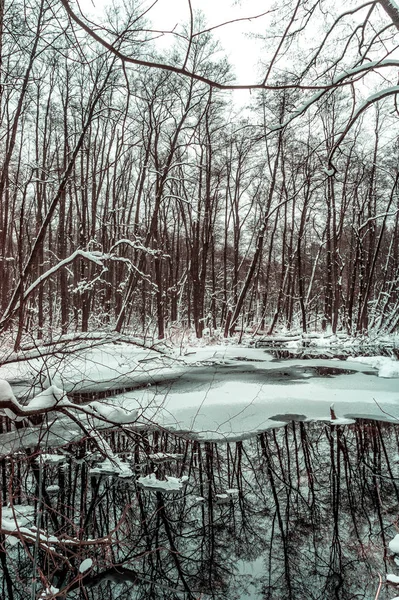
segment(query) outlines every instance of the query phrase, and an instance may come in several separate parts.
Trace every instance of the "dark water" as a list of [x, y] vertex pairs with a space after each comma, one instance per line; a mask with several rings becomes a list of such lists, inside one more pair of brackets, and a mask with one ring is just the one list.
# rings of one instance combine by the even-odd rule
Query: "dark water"
[[350, 347], [346, 348], [342, 347], [307, 347], [289, 348], [282, 346], [270, 345], [263, 343], [256, 346], [265, 350], [265, 352], [273, 357], [272, 362], [284, 364], [286, 360], [311, 360], [315, 359], [322, 360], [329, 360], [333, 359], [338, 360], [345, 361], [353, 357], [364, 356], [384, 356], [394, 358], [396, 357], [396, 349], [386, 346], [370, 346], [365, 348], [357, 347]]
[[[92, 477], [89, 470], [95, 463], [97, 450], [92, 440], [64, 448], [65, 463], [44, 465], [40, 470], [34, 453], [3, 458], [0, 462], [3, 507], [11, 501], [15, 507], [28, 504], [43, 509], [41, 527], [58, 537], [58, 541], [43, 543], [36, 557], [42, 580], [65, 592], [63, 597], [93, 600], [140, 599], [290, 600], [375, 599], [380, 573], [384, 582], [386, 573], [399, 573], [387, 544], [396, 534], [399, 498], [398, 426], [364, 420], [352, 426], [333, 427], [319, 423], [289, 423], [286, 428], [271, 430], [247, 441], [227, 444], [201, 443], [166, 433], [132, 434], [113, 432], [105, 434], [112, 449], [129, 462], [136, 475], [146, 475], [155, 471], [158, 478], [188, 476], [187, 484], [177, 493], [152, 492], [139, 487], [136, 476], [127, 480], [111, 476]], [[4, 551], [0, 553], [1, 584], [0, 597], [5, 600], [30, 600], [35, 547], [31, 543], [12, 545], [2, 538]], [[155, 452], [167, 452], [181, 455], [162, 462], [154, 462], [149, 456]], [[378, 599], [387, 600], [398, 594], [384, 583]], [[79, 564], [88, 557], [93, 560], [93, 569], [79, 575]], [[59, 485], [59, 492], [51, 492], [50, 485]], [[44, 586], [37, 584], [37, 598]], [[43, 500], [38, 504], [40, 487]]]

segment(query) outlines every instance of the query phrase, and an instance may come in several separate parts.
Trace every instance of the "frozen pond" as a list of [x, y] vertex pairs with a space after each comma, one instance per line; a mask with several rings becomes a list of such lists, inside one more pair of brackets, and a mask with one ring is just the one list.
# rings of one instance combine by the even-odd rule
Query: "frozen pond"
[[[387, 575], [399, 578], [399, 566], [389, 544], [397, 532], [397, 509], [399, 502], [399, 382], [396, 361], [385, 357], [352, 359], [285, 356], [259, 349], [213, 348], [186, 355], [184, 362], [157, 364], [144, 356], [145, 369], [113, 353], [119, 372], [111, 362], [104, 370], [105, 348], [87, 364], [82, 357], [54, 366], [59, 385], [70, 390], [69, 399], [85, 403], [101, 397], [105, 406], [119, 406], [138, 411], [137, 421], [122, 428], [104, 429], [104, 424], [77, 410], [75, 420], [49, 413], [44, 421], [0, 435], [0, 477], [2, 497], [2, 518], [0, 598], [8, 600], [32, 599], [32, 574], [37, 573], [35, 598], [194, 600], [330, 600], [375, 600], [380, 581], [379, 600], [392, 600], [399, 592], [393, 583], [386, 584]], [[17, 392], [24, 394], [27, 369], [6, 365], [2, 369]], [[72, 378], [79, 364], [80, 379]]]
[[193, 368], [172, 381], [168, 381], [118, 396], [114, 400], [127, 408], [136, 407], [142, 409], [142, 417], [156, 422], [169, 429], [195, 432], [203, 439], [211, 440], [244, 438], [276, 426], [276, 421], [283, 422], [295, 415], [299, 420], [330, 420], [330, 407], [333, 403], [337, 416], [348, 418], [370, 418], [382, 420], [394, 420], [399, 418], [399, 379], [378, 377], [378, 372], [364, 364], [349, 361], [329, 360], [304, 360], [298, 359], [263, 363], [239, 362], [235, 365], [224, 365]]
[[[177, 361], [143, 353], [129, 347], [127, 356], [123, 347], [115, 346], [87, 355], [67, 357], [54, 364], [51, 380], [67, 391], [73, 402], [84, 403], [101, 398], [105, 405], [117, 406], [138, 413], [136, 428], [145, 429], [157, 427], [177, 433], [187, 433], [193, 438], [209, 441], [235, 441], [251, 437], [270, 428], [282, 426], [292, 420], [330, 422], [333, 408], [335, 417], [341, 423], [357, 418], [393, 422], [399, 420], [399, 361], [385, 357], [316, 358], [310, 355], [306, 358], [298, 357], [280, 358], [282, 351], [266, 351], [262, 349], [227, 347], [205, 348], [192, 353]], [[63, 416], [51, 421], [51, 427], [44, 430], [42, 425], [0, 435], [0, 454], [36, 444], [39, 439], [51, 446], [78, 439], [81, 433], [75, 422], [71, 422]], [[40, 381], [40, 363], [25, 363], [0, 367], [0, 376], [7, 377], [18, 398], [28, 397], [34, 387], [25, 383], [33, 370]], [[51, 372], [46, 364], [46, 377]], [[80, 421], [86, 417], [78, 413]]]

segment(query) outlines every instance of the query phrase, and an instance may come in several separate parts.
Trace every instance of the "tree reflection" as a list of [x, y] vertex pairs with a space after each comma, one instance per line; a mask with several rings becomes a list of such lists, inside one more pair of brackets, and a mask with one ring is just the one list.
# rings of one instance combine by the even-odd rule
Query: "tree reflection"
[[[158, 479], [188, 475], [188, 484], [175, 494], [141, 488], [135, 478], [123, 479], [113, 476], [91, 476], [90, 469], [96, 460], [89, 442], [64, 448], [65, 461], [42, 465], [33, 451], [0, 460], [3, 512], [31, 506], [34, 512], [42, 509], [42, 527], [59, 541], [54, 546], [41, 544], [38, 557], [39, 572], [66, 597], [111, 600], [118, 598], [149, 599], [207, 599], [228, 600], [243, 598], [269, 600], [301, 598], [327, 600], [371, 599], [375, 597], [379, 573], [394, 572], [396, 567], [386, 548], [393, 534], [399, 497], [398, 480], [398, 429], [395, 425], [364, 421], [352, 426], [340, 427], [315, 423], [291, 423], [286, 427], [265, 432], [252, 439], [230, 443], [200, 442], [162, 432], [155, 432], [127, 440], [123, 432], [111, 432], [108, 439], [113, 451], [130, 462], [138, 474], [146, 475], [155, 471]], [[1, 538], [0, 562], [2, 570], [1, 597], [8, 600], [23, 600], [31, 597], [33, 543], [26, 539], [17, 543], [4, 533]], [[80, 563], [87, 558], [93, 559], [93, 568], [86, 573], [79, 574]], [[390, 598], [389, 591], [384, 586], [379, 599]], [[35, 524], [28, 516], [24, 519], [28, 528]]]

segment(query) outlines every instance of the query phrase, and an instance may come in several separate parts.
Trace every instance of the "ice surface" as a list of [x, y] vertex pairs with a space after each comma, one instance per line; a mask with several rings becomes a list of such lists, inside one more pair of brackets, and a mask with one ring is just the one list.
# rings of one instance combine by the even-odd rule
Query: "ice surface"
[[[395, 421], [399, 419], [399, 390], [396, 372], [399, 362], [387, 357], [363, 357], [347, 360], [295, 359], [277, 360], [263, 349], [222, 345], [187, 350], [184, 363], [162, 358], [156, 352], [123, 343], [117, 344], [108, 343], [95, 348], [87, 349], [76, 357], [47, 366], [49, 377], [60, 376], [67, 387], [86, 391], [89, 387], [100, 391], [124, 384], [147, 384], [141, 388], [86, 405], [84, 415], [63, 396], [63, 390], [55, 384], [34, 398], [28, 407], [51, 408], [57, 401], [74, 411], [85, 424], [98, 428], [100, 421], [92, 418], [98, 415], [118, 424], [140, 428], [154, 425], [175, 431], [188, 432], [203, 440], [240, 440], [271, 428], [283, 426], [296, 415], [302, 420], [320, 420], [336, 425], [350, 425], [355, 417]], [[0, 375], [20, 376], [20, 370], [28, 369], [27, 362], [0, 367]], [[14, 394], [8, 383], [3, 381], [0, 392], [6, 398]], [[335, 404], [336, 419], [331, 420], [330, 405]], [[49, 433], [48, 438], [58, 432], [56, 424]], [[27, 428], [24, 432], [27, 441], [31, 431]], [[63, 417], [65, 423], [72, 427], [67, 418]]]
[[[196, 356], [209, 357], [210, 351], [217, 360], [223, 357], [224, 367], [211, 371], [209, 366], [197, 376], [195, 369], [166, 389], [153, 387], [113, 397], [113, 402], [122, 404], [126, 409], [141, 407], [141, 419], [178, 431], [193, 431], [202, 439], [216, 440], [231, 439], [240, 439], [267, 429], [285, 425], [286, 421], [272, 419], [276, 416], [301, 414], [308, 420], [319, 420], [338, 425], [351, 424], [354, 417], [372, 418], [394, 421], [399, 418], [399, 389], [395, 378], [379, 378], [372, 368], [366, 368], [358, 361], [322, 360], [318, 359], [304, 360], [297, 359], [272, 362], [264, 351], [266, 361], [257, 363], [248, 362], [245, 373], [234, 373], [238, 361], [230, 362], [236, 352], [235, 348], [202, 350], [190, 358], [194, 363]], [[341, 368], [344, 372], [330, 377], [317, 376], [318, 370], [333, 367], [338, 374]], [[246, 348], [245, 353], [247, 358], [258, 358], [260, 350]], [[330, 407], [334, 402], [337, 419], [331, 422]]]

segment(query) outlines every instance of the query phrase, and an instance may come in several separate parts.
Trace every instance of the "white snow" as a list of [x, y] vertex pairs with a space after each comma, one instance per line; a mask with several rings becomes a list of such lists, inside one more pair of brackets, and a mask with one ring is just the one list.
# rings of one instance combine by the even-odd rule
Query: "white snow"
[[[234, 371], [225, 370], [196, 379], [195, 383], [183, 380], [169, 389], [148, 388], [120, 395], [108, 400], [123, 405], [126, 409], [141, 407], [141, 420], [154, 423], [176, 431], [193, 431], [203, 440], [241, 439], [267, 429], [285, 425], [285, 421], [275, 418], [280, 415], [291, 414], [303, 415], [305, 419], [331, 422], [330, 407], [334, 402], [337, 416], [336, 424], [351, 424], [355, 417], [372, 418], [394, 421], [399, 418], [399, 392], [397, 380], [364, 373], [374, 369], [365, 367], [360, 361], [302, 360], [296, 359], [274, 362], [264, 351], [265, 363], [247, 363], [251, 369], [245, 377], [233, 377]], [[236, 348], [203, 350], [190, 357], [193, 363], [198, 356], [203, 358], [211, 353], [216, 360], [223, 359], [225, 367], [238, 364], [234, 359]], [[321, 367], [350, 370], [354, 373], [324, 377], [318, 376], [311, 370]], [[297, 379], [271, 377], [276, 371], [284, 373], [297, 369]], [[260, 349], [246, 349], [247, 358], [259, 358]]]
[[180, 454], [168, 453], [159, 452], [154, 454], [149, 454], [148, 457], [151, 461], [158, 463], [160, 463], [175, 460], [182, 460], [184, 455]]
[[65, 391], [61, 389], [54, 385], [51, 385], [46, 389], [35, 396], [29, 403], [27, 407], [28, 410], [36, 410], [47, 409], [51, 408], [55, 406], [61, 402], [66, 399]]
[[[124, 343], [108, 343], [80, 351], [77, 356], [53, 357], [46, 366], [51, 381], [59, 377], [68, 389], [86, 390], [93, 389], [101, 390], [145, 382], [148, 386], [82, 406], [73, 405], [56, 383], [32, 399], [28, 407], [47, 408], [61, 406], [71, 411], [91, 429], [97, 428], [101, 418], [117, 424], [127, 424], [138, 429], [153, 424], [175, 431], [191, 431], [203, 440], [232, 440], [242, 439], [268, 429], [286, 425], [289, 415], [299, 415], [300, 420], [320, 420], [336, 425], [349, 425], [357, 417], [394, 421], [399, 420], [399, 392], [397, 381], [399, 374], [399, 361], [386, 357], [359, 357], [346, 360], [296, 359], [278, 361], [261, 348], [236, 347], [230, 344], [187, 349], [184, 361], [160, 356], [157, 352]], [[0, 376], [10, 375], [10, 382], [33, 370], [32, 361], [0, 366]], [[16, 399], [8, 382], [4, 381], [0, 383], [0, 397]], [[352, 372], [326, 377], [318, 374], [320, 370], [333, 367], [338, 374], [340, 369]], [[112, 467], [109, 463], [95, 467], [99, 473]], [[128, 466], [117, 467], [118, 473], [132, 473]], [[169, 379], [174, 382], [153, 387], [149, 382], [162, 382]], [[331, 420], [330, 405], [335, 402], [336, 418]], [[112, 457], [113, 473], [118, 462], [117, 457]], [[104, 448], [105, 455], [109, 456], [109, 448]], [[68, 417], [62, 417], [70, 428]]]
[[16, 402], [16, 399], [9, 383], [5, 380], [0, 380], [0, 402], [5, 402], [9, 400]]
[[7, 521], [12, 521], [18, 525], [18, 527], [23, 527], [27, 526], [30, 527], [34, 525], [35, 519], [36, 514], [35, 507], [31, 505], [14, 505], [12, 506], [2, 507], [2, 519], [5, 519]]
[[92, 559], [90, 558], [86, 558], [88, 559], [83, 560], [79, 567], [79, 572], [82, 573], [86, 572], [88, 570], [92, 567], [93, 563]]
[[393, 583], [395, 584], [399, 584], [399, 576], [397, 576], [393, 574], [387, 574], [386, 578], [387, 582]]
[[25, 360], [3, 364], [0, 368], [0, 377], [13, 385], [25, 380], [28, 388], [43, 381], [45, 389], [52, 385], [62, 389], [66, 392], [117, 389], [141, 382], [161, 380], [179, 372], [184, 368], [184, 364], [175, 358], [167, 357], [153, 350], [122, 342], [117, 344], [110, 342], [96, 346], [94, 341], [92, 347], [84, 347], [71, 354], [61, 352]]
[[378, 376], [386, 378], [399, 378], [399, 361], [395, 359], [389, 357], [383, 356], [374, 356], [370, 357], [366, 356], [359, 356], [357, 357], [352, 357], [347, 359], [349, 360], [369, 365], [374, 368], [378, 370]]
[[50, 588], [45, 589], [47, 590], [42, 591], [40, 596], [39, 597], [40, 600], [44, 600], [48, 598], [51, 598], [59, 592], [59, 588], [57, 588], [51, 585]]
[[59, 543], [58, 538], [52, 535], [50, 535], [43, 530], [38, 530], [34, 527], [29, 528], [24, 526], [20, 526], [17, 519], [9, 519], [2, 517], [1, 524], [1, 528], [3, 533], [16, 534], [28, 540], [33, 541], [38, 537], [39, 537], [40, 542], [47, 544], [54, 543]]
[[[16, 406], [16, 407], [21, 408], [21, 406], [18, 402], [8, 381], [4, 380], [5, 379], [0, 379], [0, 402], [10, 402]], [[20, 421], [22, 417], [17, 417], [15, 413], [11, 409], [7, 408], [2, 408], [4, 414], [12, 420], [16, 420]]]
[[338, 417], [335, 419], [330, 419], [330, 421], [329, 421], [331, 425], [348, 425], [356, 423], [356, 420], [354, 419]]
[[66, 456], [64, 455], [47, 453], [43, 453], [38, 456], [36, 460], [44, 464], [58, 464], [66, 461]]
[[132, 410], [128, 412], [122, 408], [115, 406], [106, 404], [105, 402], [92, 401], [88, 406], [92, 408], [96, 412], [104, 418], [114, 423], [123, 424], [133, 423], [137, 420], [138, 410]]
[[121, 478], [126, 478], [133, 477], [134, 474], [128, 465], [119, 458], [113, 454], [112, 458], [107, 458], [103, 461], [97, 464], [97, 466], [90, 469], [89, 471], [91, 475], [116, 475]]
[[220, 493], [215, 495], [216, 502], [219, 504], [226, 504], [230, 502], [230, 497], [228, 494]]
[[166, 476], [166, 481], [160, 480], [156, 478], [156, 474], [152, 473], [144, 477], [144, 476], [139, 477], [137, 481], [139, 485], [145, 489], [152, 491], [172, 492], [181, 490], [188, 480], [187, 476], [183, 476], [182, 478], [177, 478], [170, 476]]
[[122, 459], [113, 452], [108, 442], [101, 436], [100, 432], [93, 429], [89, 430], [90, 437], [96, 442], [97, 446], [101, 452], [106, 458], [95, 467], [92, 468], [88, 471], [93, 475], [105, 475], [109, 474], [116, 475], [121, 478], [126, 478], [133, 477], [133, 473], [128, 464], [121, 460]]
[[[363, 72], [367, 73], [374, 69], [385, 67], [397, 66], [399, 65], [399, 61], [394, 59], [387, 59], [385, 60], [371, 62], [366, 62], [351, 69], [348, 69], [334, 78], [332, 85], [337, 85], [345, 79]], [[289, 116], [287, 120], [270, 127], [271, 131], [277, 130], [285, 127], [297, 117], [307, 111], [310, 106], [319, 100], [319, 99], [329, 91], [324, 88], [314, 94], [305, 102], [301, 105]], [[367, 102], [371, 102], [387, 95], [387, 91], [390, 94], [396, 93], [393, 87], [388, 89], [382, 90], [368, 98], [361, 106], [362, 109]], [[359, 108], [355, 115], [359, 112]]]
[[208, 363], [213, 364], [217, 363], [222, 364], [236, 365], [239, 360], [250, 360], [255, 368], [263, 368], [265, 362], [270, 362], [273, 357], [260, 348], [251, 348], [239, 346], [223, 345], [211, 345], [203, 347], [186, 347], [183, 359], [186, 364], [197, 364]]
[[399, 534], [397, 534], [389, 543], [389, 549], [395, 554], [399, 554]]
[[54, 484], [46, 487], [46, 492], [50, 494], [54, 494], [59, 492], [60, 488], [59, 486]]

